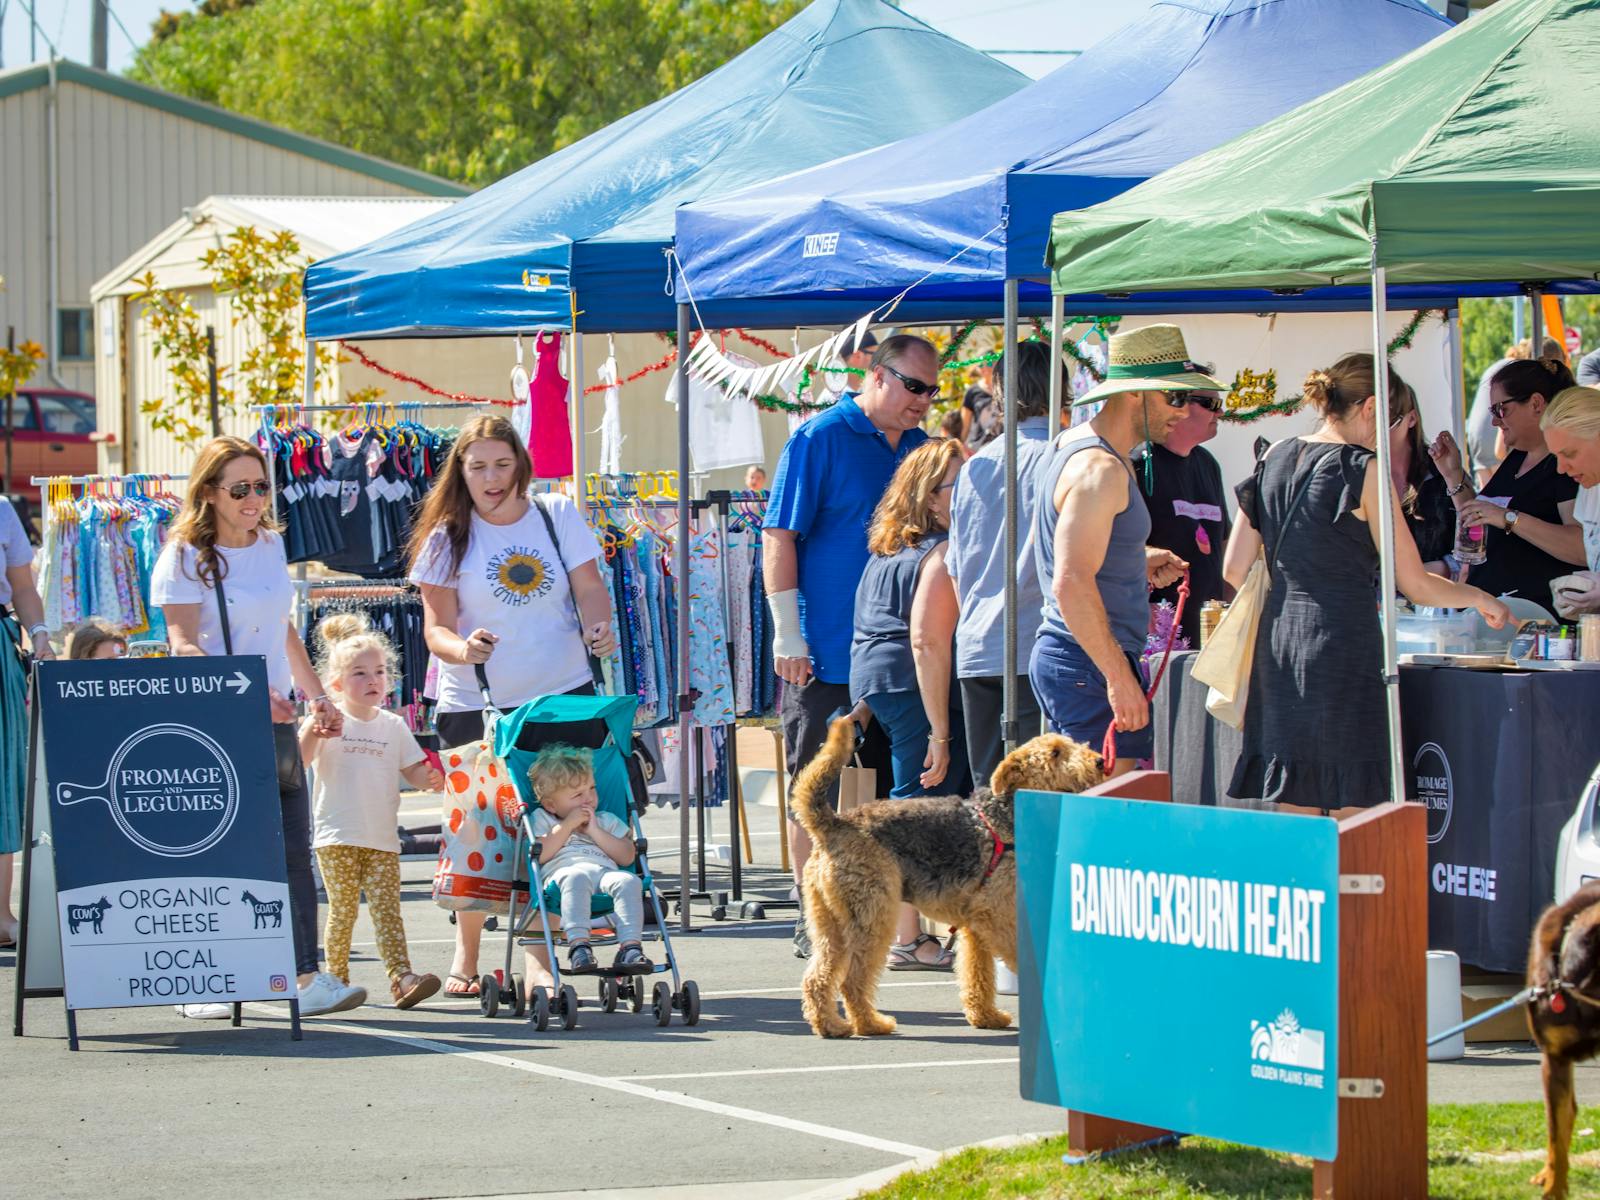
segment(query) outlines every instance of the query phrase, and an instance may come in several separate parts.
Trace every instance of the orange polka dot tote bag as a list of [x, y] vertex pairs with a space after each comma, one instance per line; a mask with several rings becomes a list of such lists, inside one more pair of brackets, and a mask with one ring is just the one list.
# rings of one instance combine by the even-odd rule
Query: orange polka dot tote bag
[[434, 881], [434, 898], [441, 907], [457, 911], [504, 911], [509, 905], [515, 866], [515, 852], [522, 802], [503, 762], [496, 757], [489, 739], [442, 751], [446, 781], [442, 817], [442, 843]]

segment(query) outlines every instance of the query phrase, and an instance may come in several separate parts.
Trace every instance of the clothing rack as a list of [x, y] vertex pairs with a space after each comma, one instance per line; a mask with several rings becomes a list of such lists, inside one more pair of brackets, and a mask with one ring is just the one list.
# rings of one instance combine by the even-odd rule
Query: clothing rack
[[77, 486], [103, 482], [162, 482], [185, 481], [190, 477], [186, 474], [169, 474], [136, 473], [128, 475], [37, 476], [30, 477], [30, 484], [36, 486], [63, 481], [72, 486]]

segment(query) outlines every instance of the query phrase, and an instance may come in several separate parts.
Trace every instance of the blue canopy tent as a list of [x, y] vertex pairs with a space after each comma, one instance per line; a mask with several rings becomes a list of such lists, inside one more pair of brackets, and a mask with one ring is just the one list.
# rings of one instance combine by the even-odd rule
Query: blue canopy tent
[[1025, 86], [1026, 77], [879, 0], [818, 0], [776, 31], [696, 82], [434, 214], [360, 248], [316, 262], [306, 271], [306, 327], [310, 339], [424, 337], [571, 328], [575, 306], [581, 331], [613, 333], [672, 330], [675, 319], [663, 253], [673, 241], [673, 209], [686, 202], [747, 187], [795, 170], [943, 126]]
[[[679, 346], [688, 345], [687, 317], [675, 307], [668, 259], [675, 206], [701, 196], [742, 188], [786, 172], [947, 124], [1026, 85], [1027, 77], [878, 0], [819, 0], [744, 53], [671, 95], [435, 214], [354, 251], [316, 262], [306, 271], [306, 403], [311, 404], [314, 343], [325, 340], [508, 334], [539, 329], [587, 332], [679, 331]], [[689, 457], [686, 377], [679, 371], [679, 473], [687, 480]], [[682, 922], [688, 929], [689, 804], [681, 804]], [[687, 691], [689, 628], [687, 603], [678, 606], [678, 671]], [[708, 315], [727, 324], [747, 324], [748, 304], [714, 306]], [[583, 429], [581, 337], [573, 338], [578, 428]], [[688, 578], [688, 538], [678, 538], [678, 578]], [[689, 705], [680, 703], [680, 745], [690, 745]], [[680, 755], [679, 795], [689, 795], [689, 754]], [[689, 488], [680, 488], [679, 528], [689, 528]], [[580, 436], [576, 469], [585, 471]]]
[[[898, 320], [1004, 315], [1006, 345], [1014, 345], [1019, 308], [1051, 313], [1052, 350], [1059, 359], [1063, 307], [1120, 313], [1365, 308], [1364, 288], [1317, 288], [1288, 298], [1257, 289], [1160, 296], [1051, 296], [1043, 278], [1051, 217], [1097, 203], [1417, 48], [1451, 25], [1420, 0], [1161, 0], [1145, 14], [1038, 82], [950, 126], [729, 196], [687, 205], [677, 214], [677, 252], [691, 292], [702, 308], [765, 297], [776, 322], [822, 309], [839, 325], [912, 289], [891, 311]], [[1014, 358], [1006, 356], [1007, 560], [1016, 562]], [[1017, 658], [1015, 572], [1006, 582], [1006, 657]], [[1014, 671], [1008, 671], [1004, 707], [1007, 745], [1016, 742]], [[1448, 293], [1416, 288], [1415, 302], [1453, 301]], [[1053, 379], [1051, 420], [1059, 415], [1059, 379]]]

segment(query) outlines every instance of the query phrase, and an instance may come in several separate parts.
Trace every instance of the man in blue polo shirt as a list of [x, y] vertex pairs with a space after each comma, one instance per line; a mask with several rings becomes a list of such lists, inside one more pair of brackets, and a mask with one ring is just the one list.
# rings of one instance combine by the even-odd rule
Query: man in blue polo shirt
[[[928, 438], [920, 426], [938, 392], [938, 355], [922, 338], [897, 334], [877, 345], [858, 393], [846, 393], [829, 409], [800, 426], [784, 448], [774, 478], [763, 530], [764, 577], [774, 624], [775, 671], [784, 682], [781, 711], [788, 769], [793, 776], [814, 756], [825, 740], [830, 713], [853, 704], [848, 689], [855, 592], [868, 560], [867, 533], [873, 511], [902, 459]], [[789, 822], [790, 847], [797, 883], [811, 847], [803, 827]], [[804, 958], [810, 951], [802, 917], [796, 928], [796, 953]]]

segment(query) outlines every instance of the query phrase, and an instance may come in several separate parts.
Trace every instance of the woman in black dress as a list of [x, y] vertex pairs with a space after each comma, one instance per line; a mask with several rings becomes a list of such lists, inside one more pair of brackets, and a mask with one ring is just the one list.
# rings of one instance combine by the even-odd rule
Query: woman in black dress
[[1575, 385], [1571, 371], [1563, 361], [1549, 358], [1511, 362], [1494, 375], [1489, 392], [1494, 426], [1502, 430], [1508, 452], [1491, 478], [1478, 493], [1462, 467], [1459, 451], [1450, 446], [1435, 457], [1464, 525], [1483, 525], [1485, 560], [1469, 569], [1466, 581], [1495, 595], [1518, 595], [1554, 613], [1550, 581], [1587, 564], [1582, 531], [1574, 513], [1578, 485], [1575, 479], [1561, 473], [1547, 446], [1540, 419], [1557, 393]]
[[[1372, 356], [1354, 353], [1307, 377], [1304, 396], [1325, 418], [1317, 433], [1277, 443], [1258, 462], [1254, 476], [1236, 489], [1241, 509], [1226, 552], [1225, 577], [1240, 587], [1258, 553], [1266, 554], [1270, 583], [1255, 644], [1240, 757], [1228, 793], [1237, 798], [1269, 801], [1288, 811], [1326, 811], [1366, 807], [1389, 801], [1390, 781], [1379, 606], [1379, 487], [1393, 484], [1380, 478], [1373, 449], [1378, 433]], [[1497, 628], [1509, 617], [1504, 604], [1476, 588], [1425, 572], [1408, 524], [1396, 522], [1396, 577], [1400, 590], [1416, 604], [1476, 608]], [[1397, 407], [1406, 386], [1390, 371], [1390, 404]]]

